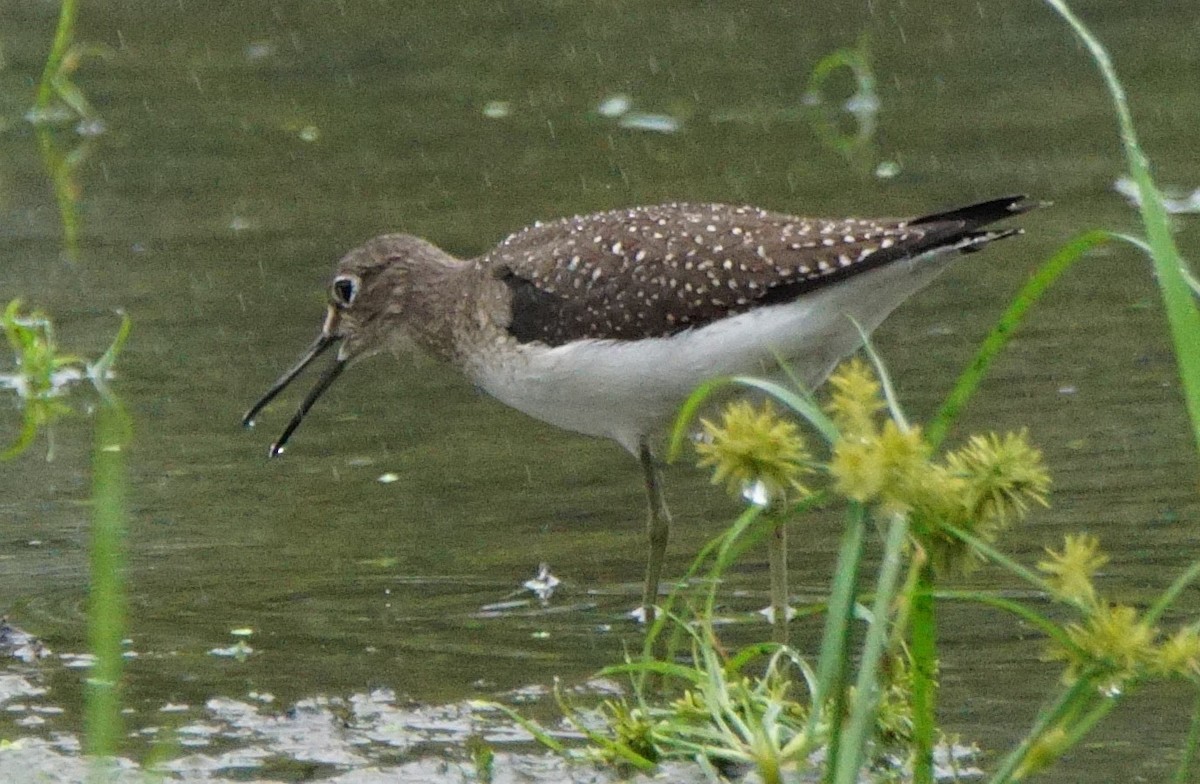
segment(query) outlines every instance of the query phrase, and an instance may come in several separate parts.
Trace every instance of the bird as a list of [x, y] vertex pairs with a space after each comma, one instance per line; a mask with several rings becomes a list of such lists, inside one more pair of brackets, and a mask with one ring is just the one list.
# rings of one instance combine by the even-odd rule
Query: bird
[[475, 385], [508, 406], [565, 430], [613, 440], [640, 461], [647, 498], [648, 554], [640, 617], [652, 621], [671, 523], [654, 442], [670, 424], [680, 405], [699, 384], [716, 377], [777, 371], [783, 366], [808, 389], [814, 389], [899, 305], [930, 282], [956, 258], [1022, 232], [1021, 228], [989, 226], [1042, 205], [1016, 194], [905, 219], [809, 218], [754, 207], [714, 203], [672, 203], [628, 208], [532, 223], [475, 258], [459, 259], [421, 238], [407, 234], [383, 234], [349, 251], [336, 263], [321, 331], [301, 357], [244, 413], [243, 424], [251, 427], [266, 406], [320, 356], [336, 345], [334, 356], [269, 450], [278, 457], [317, 399], [353, 362], [411, 345], [456, 368]]

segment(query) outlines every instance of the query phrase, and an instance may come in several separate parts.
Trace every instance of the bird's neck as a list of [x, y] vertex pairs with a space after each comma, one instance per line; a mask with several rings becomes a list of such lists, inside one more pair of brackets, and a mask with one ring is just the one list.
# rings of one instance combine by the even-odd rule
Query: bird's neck
[[445, 253], [418, 259], [409, 271], [409, 279], [397, 304], [402, 310], [409, 337], [420, 349], [440, 360], [453, 362], [457, 360], [459, 351], [456, 338], [456, 330], [468, 283], [468, 264]]

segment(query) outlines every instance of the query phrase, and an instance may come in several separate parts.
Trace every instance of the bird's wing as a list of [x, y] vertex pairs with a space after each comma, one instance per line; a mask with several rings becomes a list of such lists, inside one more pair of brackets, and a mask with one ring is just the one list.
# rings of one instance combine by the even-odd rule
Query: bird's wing
[[711, 204], [672, 204], [635, 208], [536, 224], [514, 234], [476, 262], [506, 284], [511, 294], [510, 333], [521, 342], [537, 341], [553, 346], [587, 338], [621, 340], [666, 336], [764, 305], [783, 303], [862, 272], [941, 248], [970, 252], [989, 241], [1019, 232], [1015, 229], [980, 230], [985, 225], [1038, 206], [1017, 195], [910, 219], [810, 219], [745, 207]]

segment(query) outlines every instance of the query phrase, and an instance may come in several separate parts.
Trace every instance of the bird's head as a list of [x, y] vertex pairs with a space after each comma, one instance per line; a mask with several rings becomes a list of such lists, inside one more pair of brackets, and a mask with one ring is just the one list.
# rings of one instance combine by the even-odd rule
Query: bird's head
[[412, 273], [422, 267], [446, 265], [455, 261], [435, 246], [417, 237], [403, 234], [391, 234], [377, 237], [347, 253], [338, 263], [328, 289], [327, 311], [319, 335], [297, 362], [277, 380], [245, 414], [242, 421], [244, 426], [252, 427], [259, 412], [292, 382], [306, 367], [336, 344], [337, 350], [333, 363], [327, 367], [271, 449], [272, 457], [280, 454], [289, 438], [313, 404], [351, 362], [369, 356], [405, 339], [407, 307], [420, 280], [429, 277]]

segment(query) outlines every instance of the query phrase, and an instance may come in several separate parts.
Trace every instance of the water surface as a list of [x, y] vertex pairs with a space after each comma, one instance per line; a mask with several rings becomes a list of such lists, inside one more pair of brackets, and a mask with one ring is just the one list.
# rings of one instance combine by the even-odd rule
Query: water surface
[[[1017, 287], [1064, 239], [1093, 226], [1133, 228], [1136, 215], [1111, 187], [1122, 168], [1112, 117], [1094, 70], [1057, 19], [1038, 3], [861, 4], [455, 3], [85, 3], [77, 37], [109, 49], [75, 75], [104, 121], [104, 132], [88, 139], [59, 127], [58, 144], [87, 151], [74, 176], [80, 247], [71, 255], [31, 126], [23, 119], [57, 14], [49, 4], [9, 3], [0, 9], [0, 292], [49, 311], [65, 349], [93, 357], [106, 347], [123, 308], [135, 325], [114, 384], [134, 416], [131, 468], [129, 727], [164, 726], [163, 706], [177, 706], [186, 723], [268, 694], [275, 709], [389, 689], [396, 701], [443, 707], [553, 680], [576, 685], [640, 638], [624, 615], [638, 600], [642, 560], [642, 490], [636, 464], [615, 445], [556, 431], [488, 400], [449, 370], [419, 357], [381, 358], [355, 368], [320, 402], [283, 459], [267, 461], [265, 449], [297, 400], [289, 394], [244, 433], [239, 415], [316, 334], [331, 263], [348, 248], [381, 231], [414, 232], [468, 258], [533, 220], [666, 200], [745, 202], [800, 214], [910, 214], [1017, 191], [1056, 203], [1021, 220], [1028, 234], [965, 260], [886, 322], [877, 340], [913, 416], [928, 415]], [[1080, 264], [1032, 315], [966, 414], [960, 431], [1029, 427], [1055, 475], [1054, 504], [1009, 541], [1026, 564], [1068, 532], [1086, 528], [1113, 554], [1101, 584], [1118, 599], [1146, 602], [1196, 555], [1195, 460], [1148, 262], [1124, 247], [1111, 247]], [[80, 415], [57, 426], [54, 461], [45, 461], [44, 441], [0, 472], [0, 607], [59, 654], [84, 652], [90, 417]], [[1087, 18], [1113, 51], [1162, 182], [1200, 185], [1195, 139], [1198, 16], [1188, 3], [1109, 1], [1090, 6]], [[1015, 741], [1058, 675], [1028, 631], [1006, 617], [948, 607], [943, 613], [945, 726], [994, 749]], [[1182, 739], [1187, 696], [1164, 687], [1131, 699], [1062, 770], [1061, 780], [1161, 778]], [[873, 144], [849, 161], [815, 133], [805, 99], [809, 72], [822, 56], [866, 39], [879, 91]], [[78, 732], [80, 672], [54, 657], [29, 676], [49, 694], [11, 698], [2, 736], [47, 740]], [[678, 574], [737, 506], [685, 464], [667, 471], [676, 524], [666, 573]], [[795, 529], [791, 579], [802, 602], [823, 595], [839, 533], [836, 511]], [[550, 604], [490, 614], [481, 608], [511, 599], [543, 561], [565, 582]], [[765, 553], [733, 575], [729, 611], [748, 612], [766, 603]], [[246, 660], [215, 655], [240, 627], [253, 630]], [[1197, 251], [1196, 219], [1180, 218], [1183, 252]], [[985, 569], [970, 584], [1011, 588], [998, 573]], [[66, 709], [22, 724], [39, 701]], [[628, 103], [625, 119], [599, 111], [615, 98]], [[209, 755], [235, 742], [220, 736], [197, 747]], [[342, 760], [321, 771], [351, 771], [366, 763]], [[16, 433], [15, 403], [0, 432]]]

